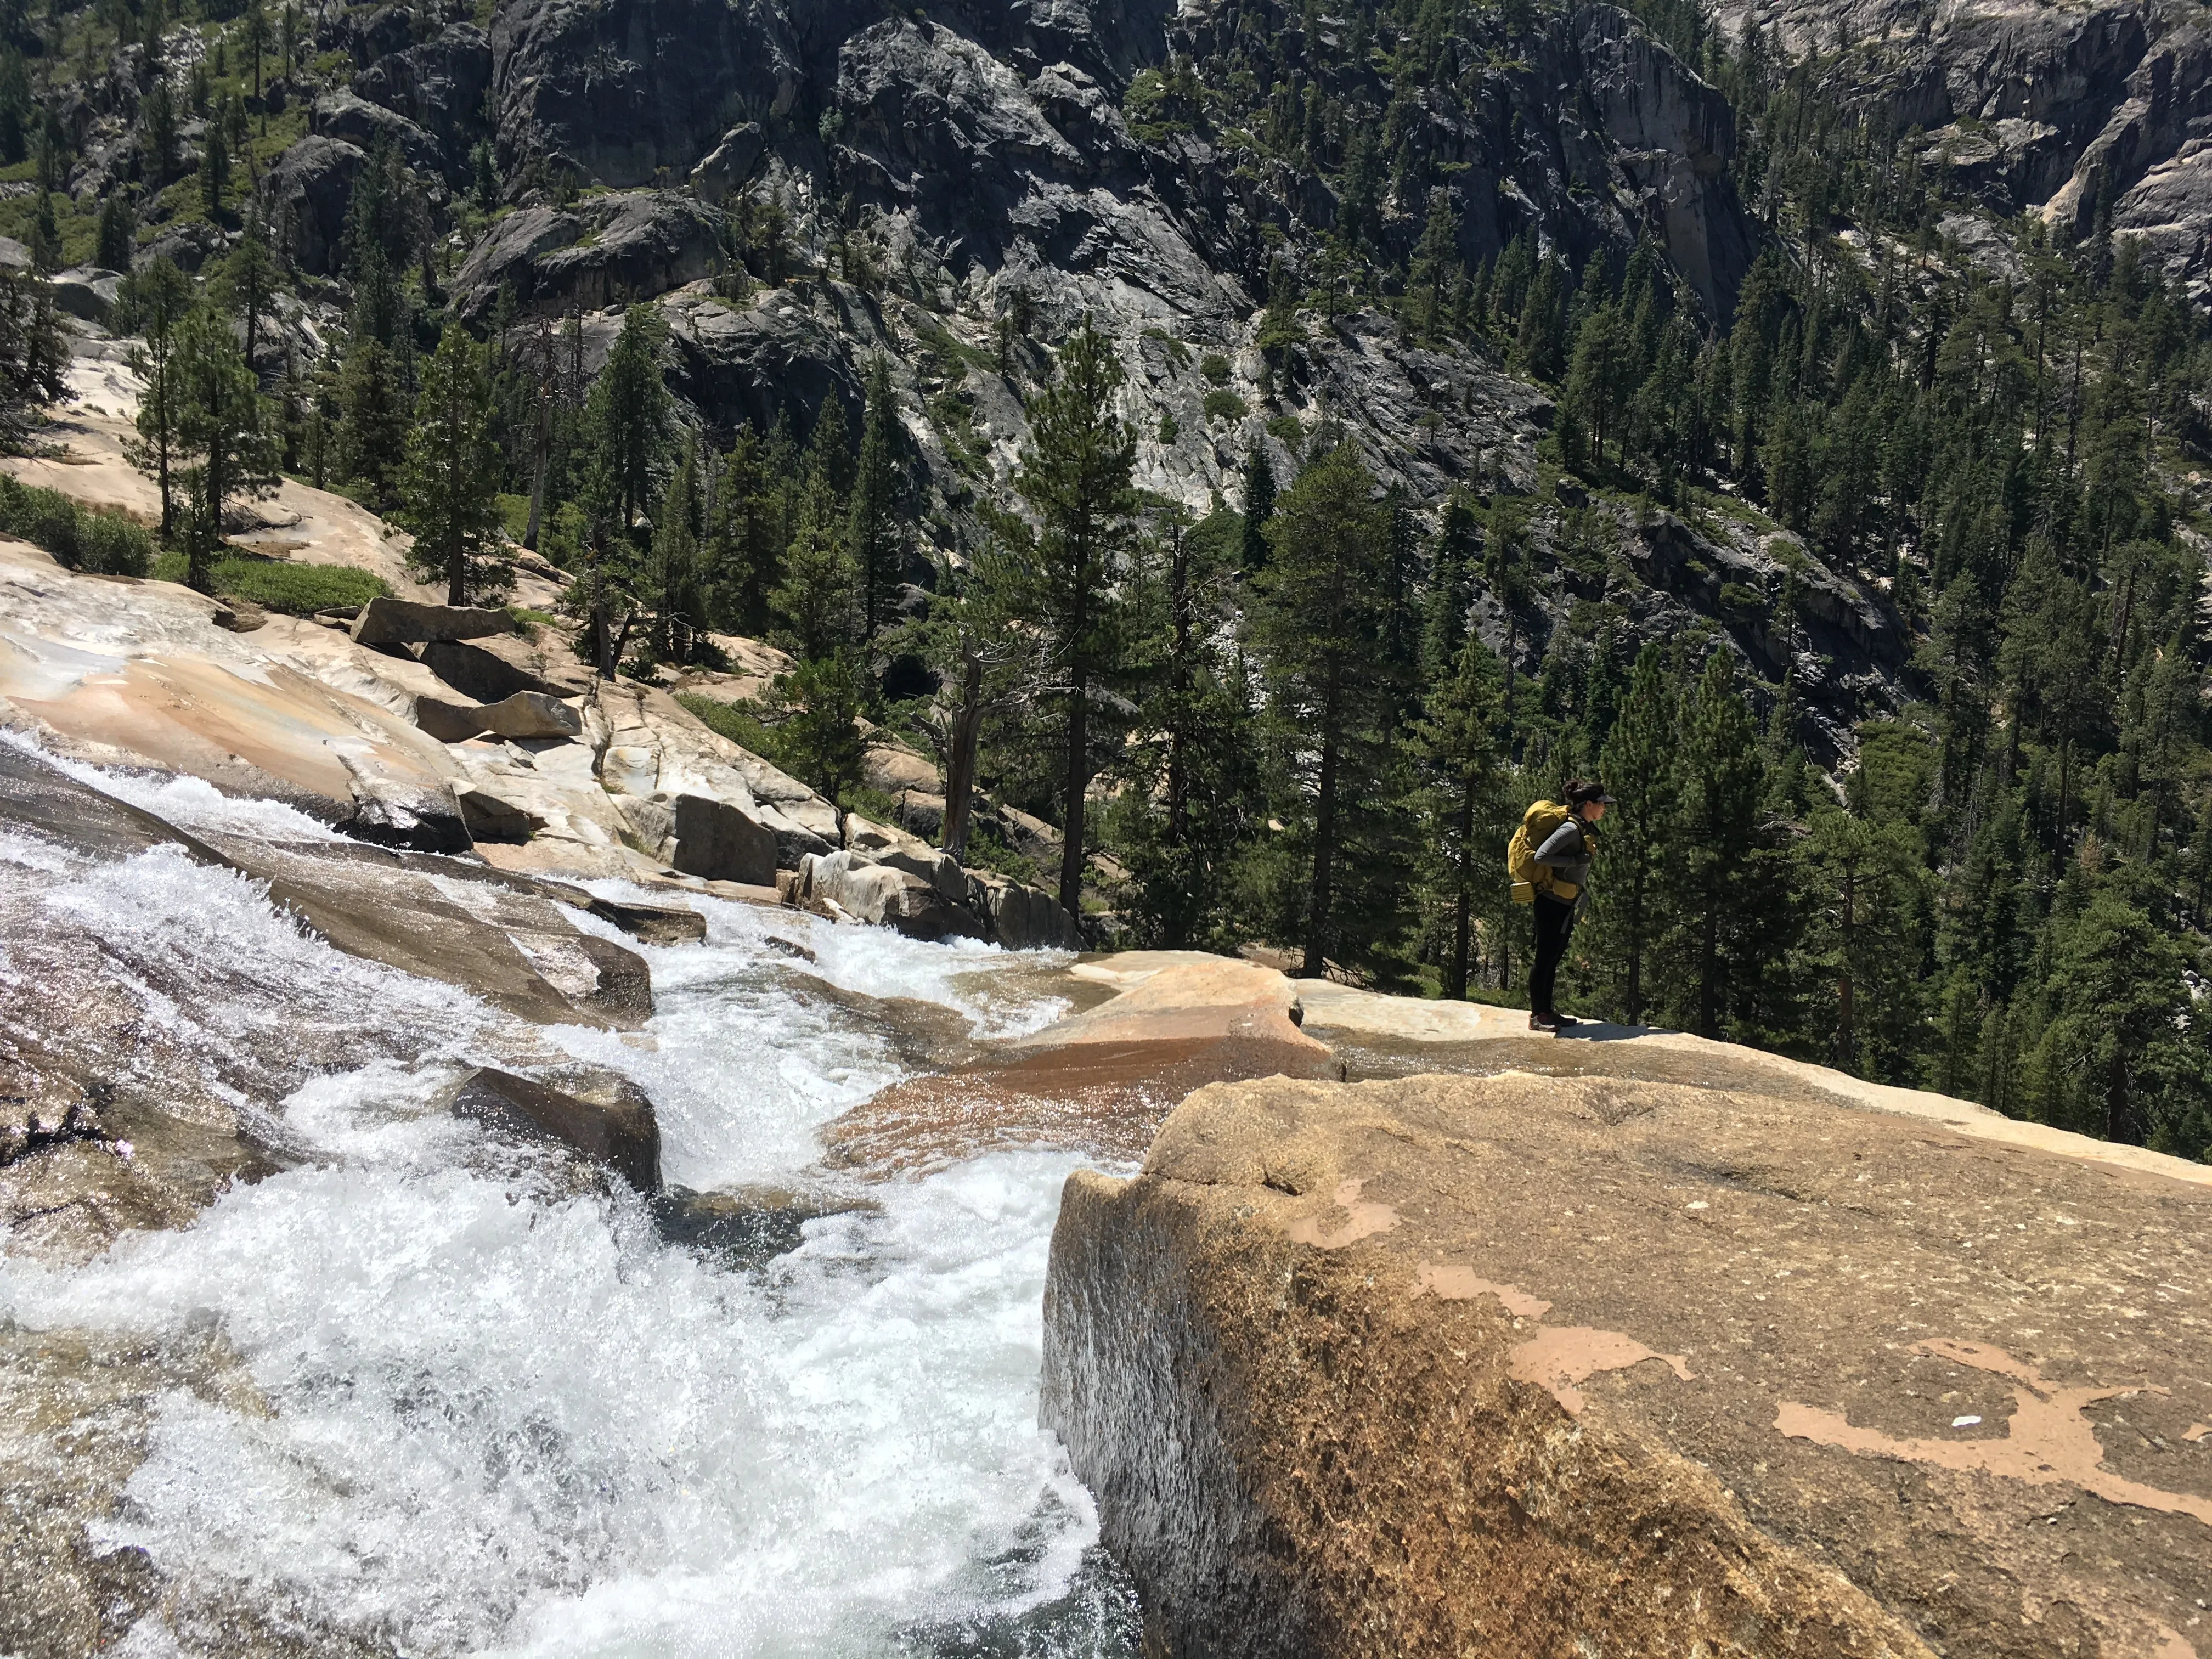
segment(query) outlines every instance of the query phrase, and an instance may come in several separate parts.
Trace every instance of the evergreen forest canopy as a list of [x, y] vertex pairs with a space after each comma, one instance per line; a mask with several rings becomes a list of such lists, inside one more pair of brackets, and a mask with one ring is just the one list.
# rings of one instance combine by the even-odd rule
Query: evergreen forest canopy
[[[506, 302], [477, 336], [445, 313], [440, 263], [398, 152], [380, 146], [354, 185], [343, 233], [344, 323], [318, 361], [271, 324], [289, 274], [248, 177], [273, 119], [264, 89], [298, 73], [299, 14], [231, 5], [180, 15], [204, 42], [185, 102], [210, 136], [188, 173], [171, 112], [146, 118], [144, 194], [228, 231], [228, 251], [196, 278], [137, 252], [131, 203], [76, 222], [57, 103], [78, 60], [134, 42], [161, 78], [164, 0], [0, 17], [0, 155], [29, 171], [26, 241], [44, 270], [82, 240], [131, 275], [120, 309], [147, 383], [137, 459], [161, 488], [163, 537], [204, 586], [222, 555], [223, 510], [290, 474], [349, 493], [415, 532], [417, 560], [457, 604], [503, 597], [512, 536], [565, 568], [579, 651], [607, 677], [716, 659], [715, 635], [768, 637], [794, 663], [755, 710], [714, 719], [849, 808], [887, 814], [861, 781], [871, 722], [933, 749], [948, 778], [942, 842], [963, 857], [1039, 880], [1121, 942], [1231, 949], [1257, 939], [1391, 988], [1516, 1001], [1532, 945], [1528, 914], [1508, 902], [1502, 849], [1526, 805], [1595, 775], [1622, 801], [1605, 826], [1563, 1005], [1580, 1013], [1685, 1027], [2191, 1157], [2212, 1156], [2212, 1027], [2197, 1008], [2212, 872], [2212, 763], [2204, 743], [2205, 529], [2181, 477], [2206, 461], [2206, 319], [2106, 222], [2078, 242], [2031, 220], [2005, 224], [2013, 267], [1967, 259], [1937, 228], [1966, 202], [1918, 139], [1853, 118], [1827, 95], [1836, 63], [1717, 33], [1681, 0], [1645, 0], [1644, 22], [1726, 94], [1738, 121], [1735, 184], [1763, 238], [1730, 317], [1714, 318], [1650, 242], [1575, 263], [1533, 226], [1481, 262], [1462, 261], [1449, 161], [1426, 149], [1417, 107], [1468, 95], [1471, 71], [1538, 25], [1537, 9], [1413, 0], [1233, 7], [1212, 52], [1135, 76], [1122, 106], [1146, 143], [1184, 134], [1318, 174], [1337, 204], [1334, 224], [1272, 247], [1254, 339], [1276, 388], [1329, 317], [1382, 311], [1409, 340], [1492, 362], [1548, 390], [1558, 410], [1534, 492], [1470, 489], [1425, 503], [1382, 487], [1360, 430], [1274, 417], [1289, 468], [1253, 434], [1237, 499], [1201, 516], [1135, 488], [1137, 445], [1114, 340], [1087, 320], [1023, 380], [1030, 438], [1010, 478], [973, 459], [976, 497], [957, 525], [924, 520], [892, 363], [872, 358], [857, 423], [832, 396], [811, 425], [714, 433], [684, 422], [664, 382], [661, 313], [637, 305], [593, 374], [580, 319], [526, 319]], [[1753, 526], [1793, 570], [1821, 567], [1882, 592], [1914, 639], [1913, 702], [1862, 723], [1846, 755], [1814, 750], [1797, 688], [1754, 680], [1730, 627], [1801, 633], [1800, 591], [1722, 592], [1718, 615], [1657, 641], [1634, 627], [1621, 527], [1660, 514]], [[861, 238], [811, 264], [771, 201], [737, 204], [724, 291], [816, 280], [881, 283]], [[58, 385], [56, 320], [25, 287], [0, 309], [0, 392], [19, 413]], [[1063, 832], [1060, 867], [1039, 870], [975, 818], [971, 789], [1043, 817]], [[947, 337], [935, 355], [1024, 377], [1012, 328], [994, 361]], [[465, 213], [489, 223], [501, 187], [488, 149]], [[1566, 585], [1581, 597], [1549, 625], [1539, 599]]]

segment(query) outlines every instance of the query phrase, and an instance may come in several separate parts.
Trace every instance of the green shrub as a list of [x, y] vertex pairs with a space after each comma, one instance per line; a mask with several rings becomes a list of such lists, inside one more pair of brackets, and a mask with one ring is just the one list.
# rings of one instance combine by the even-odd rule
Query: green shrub
[[782, 763], [779, 734], [742, 706], [691, 694], [678, 693], [678, 702], [713, 731], [744, 749], [781, 766]]
[[349, 566], [301, 564], [249, 558], [228, 558], [216, 563], [212, 580], [217, 592], [246, 599], [267, 610], [295, 616], [307, 616], [320, 611], [359, 607], [375, 597], [389, 597], [392, 590], [384, 580], [374, 573]]
[[1203, 357], [1200, 363], [1200, 373], [1208, 382], [1217, 386], [1225, 386], [1231, 378], [1231, 366], [1228, 358], [1220, 353], [1209, 353]]
[[1718, 599], [1723, 608], [1743, 614], [1757, 614], [1767, 609], [1767, 597], [1758, 589], [1736, 582], [1726, 582], [1720, 588]]
[[[216, 561], [210, 572], [215, 593], [248, 601], [267, 611], [306, 617], [320, 611], [356, 608], [375, 597], [390, 597], [390, 586], [375, 574], [353, 567], [299, 564], [234, 556]], [[168, 551], [153, 562], [150, 573], [156, 580], [184, 582], [188, 570], [185, 555]]]
[[45, 549], [67, 568], [100, 574], [144, 576], [153, 562], [153, 544], [149, 532], [119, 512], [87, 507], [57, 491], [24, 484], [12, 477], [0, 473], [0, 533], [13, 536]]
[[528, 495], [501, 493], [495, 497], [503, 526], [511, 539], [518, 544], [521, 542], [528, 528], [529, 499]]
[[1233, 392], [1218, 388], [1206, 392], [1203, 402], [1204, 412], [1208, 421], [1234, 421], [1243, 419], [1249, 411], [1245, 402]]

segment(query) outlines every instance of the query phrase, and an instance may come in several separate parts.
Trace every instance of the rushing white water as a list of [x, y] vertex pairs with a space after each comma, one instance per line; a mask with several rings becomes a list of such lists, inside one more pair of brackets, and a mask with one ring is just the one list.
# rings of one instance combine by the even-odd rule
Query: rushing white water
[[[228, 1192], [188, 1229], [131, 1235], [82, 1269], [0, 1258], [0, 1313], [27, 1328], [92, 1328], [164, 1342], [218, 1331], [270, 1409], [254, 1413], [180, 1388], [161, 1401], [147, 1453], [101, 1542], [142, 1548], [177, 1582], [232, 1595], [299, 1631], [344, 1631], [396, 1653], [578, 1655], [1124, 1654], [1133, 1651], [1127, 1593], [1097, 1553], [1091, 1502], [1036, 1420], [1041, 1287], [1068, 1152], [993, 1154], [928, 1178], [834, 1192], [780, 1255], [687, 1246], [635, 1194], [580, 1191], [555, 1168], [434, 1109], [438, 1087], [469, 1054], [465, 999], [425, 986], [404, 1018], [453, 1013], [453, 1053], [409, 1066], [388, 1058], [317, 1078], [283, 1103], [278, 1117], [300, 1166]], [[936, 1001], [1001, 1033], [1042, 1023], [1058, 1005], [1018, 990], [1019, 959], [707, 901], [708, 943], [649, 951], [659, 1005], [653, 1050], [581, 1029], [553, 1034], [577, 1055], [633, 1074], [659, 1102], [669, 1182], [700, 1190], [776, 1183], [819, 1188], [817, 1126], [902, 1073], [892, 1042], [800, 975], [860, 992]], [[142, 900], [173, 875], [158, 853], [64, 879], [46, 899], [118, 937], [153, 928], [218, 984], [245, 971], [225, 952], [282, 946], [282, 971], [307, 994], [387, 979], [270, 917], [246, 945]], [[158, 1613], [131, 1634], [137, 1651], [170, 1650]], [[9, 850], [19, 872], [53, 862], [30, 845]], [[186, 800], [235, 830], [252, 814]], [[811, 966], [776, 953], [772, 938], [813, 951]]]

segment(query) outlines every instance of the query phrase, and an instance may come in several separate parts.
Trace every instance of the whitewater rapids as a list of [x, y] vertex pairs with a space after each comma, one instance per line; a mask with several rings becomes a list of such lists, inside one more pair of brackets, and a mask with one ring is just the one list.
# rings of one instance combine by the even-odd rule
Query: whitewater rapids
[[[504, 1145], [434, 1107], [438, 1090], [473, 1061], [488, 1012], [461, 993], [341, 956], [280, 916], [252, 884], [158, 849], [113, 865], [75, 862], [15, 836], [0, 846], [0, 881], [138, 951], [160, 950], [205, 984], [251, 986], [278, 963], [287, 994], [362, 1030], [364, 1063], [315, 1077], [270, 1114], [291, 1167], [229, 1189], [185, 1229], [131, 1233], [81, 1268], [0, 1255], [0, 1315], [26, 1331], [83, 1329], [159, 1346], [217, 1340], [251, 1387], [164, 1394], [118, 1514], [94, 1532], [100, 1549], [143, 1549], [165, 1580], [238, 1607], [308, 1651], [331, 1645], [406, 1655], [1133, 1655], [1136, 1628], [1127, 1584], [1097, 1548], [1092, 1504], [1036, 1419], [1042, 1283], [1061, 1182], [1080, 1154], [1046, 1149], [988, 1155], [919, 1180], [838, 1183], [817, 1168], [819, 1125], [907, 1073], [883, 1029], [802, 979], [951, 1008], [988, 1036], [1035, 1029], [1063, 1011], [1036, 961], [975, 945], [934, 945], [701, 897], [707, 944], [639, 951], [651, 963], [659, 1008], [647, 1042], [572, 1027], [549, 1034], [568, 1054], [634, 1077], [658, 1103], [668, 1184], [709, 1192], [799, 1187], [811, 1195], [776, 1253], [684, 1243], [647, 1200], [579, 1182], [557, 1160]], [[203, 790], [98, 780], [183, 824], [297, 837], [305, 822]], [[205, 1639], [154, 1613], [137, 1621], [121, 1651], [205, 1651]], [[427, 1057], [396, 1060], [368, 1040], [383, 1012], [439, 1036]]]

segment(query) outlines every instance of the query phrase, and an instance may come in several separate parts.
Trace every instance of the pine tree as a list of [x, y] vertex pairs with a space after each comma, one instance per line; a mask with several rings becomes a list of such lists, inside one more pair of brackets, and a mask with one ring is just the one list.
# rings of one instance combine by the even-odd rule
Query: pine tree
[[591, 387], [583, 416], [587, 444], [602, 459], [613, 487], [619, 527], [627, 534], [638, 522], [656, 492], [655, 475], [665, 455], [670, 436], [671, 399], [663, 382], [658, 356], [666, 326], [652, 306], [631, 306], [604, 368]]
[[848, 547], [859, 572], [862, 589], [861, 629], [863, 646], [871, 645], [890, 611], [890, 586], [898, 571], [896, 510], [898, 483], [896, 451], [899, 427], [887, 358], [878, 353], [869, 368], [862, 437], [853, 482], [846, 534]]
[[164, 256], [156, 258], [131, 279], [130, 297], [143, 342], [133, 348], [128, 362], [144, 385], [135, 428], [138, 437], [128, 452], [133, 465], [155, 477], [161, 504], [160, 535], [166, 543], [173, 538], [176, 526], [173, 471], [177, 463], [177, 385], [174, 372], [176, 331], [192, 301], [189, 279]]
[[262, 213], [258, 205], [249, 212], [238, 244], [226, 258], [221, 276], [229, 304], [241, 315], [245, 325], [244, 354], [249, 364], [253, 362], [260, 333], [260, 322], [271, 306], [279, 274]]
[[1265, 565], [1267, 552], [1267, 527], [1273, 514], [1277, 491], [1273, 473], [1262, 439], [1255, 434], [1249, 442], [1243, 469], [1241, 502], [1242, 520], [1241, 566], [1246, 573], [1255, 573]]
[[1281, 497], [1270, 530], [1271, 562], [1255, 586], [1251, 633], [1263, 651], [1275, 709], [1292, 726], [1296, 745], [1310, 754], [1310, 848], [1300, 922], [1305, 975], [1318, 976], [1337, 938], [1388, 925], [1388, 915], [1340, 916], [1335, 901], [1354, 872], [1340, 866], [1340, 846], [1376, 802], [1369, 789], [1387, 766], [1387, 719], [1398, 687], [1382, 642], [1392, 524], [1389, 503], [1376, 499], [1374, 478], [1351, 444], [1339, 443], [1309, 465]]
[[803, 660], [817, 661], [854, 653], [860, 636], [857, 574], [834, 514], [834, 504], [823, 497], [822, 511], [808, 507], [782, 558], [781, 581], [769, 596], [769, 608], [778, 625], [770, 636], [778, 646]]
[[1431, 886], [1449, 908], [1450, 935], [1443, 966], [1442, 993], [1446, 1000], [1464, 1000], [1468, 988], [1474, 912], [1482, 885], [1493, 881], [1496, 850], [1481, 834], [1483, 798], [1502, 781], [1498, 733], [1502, 707], [1503, 668], [1479, 636], [1468, 635], [1448, 671], [1431, 683], [1426, 716], [1415, 728], [1414, 738], [1429, 777], [1426, 805], [1437, 878]]
[[128, 275], [135, 259], [136, 219], [126, 197], [119, 191], [110, 191], [102, 200], [97, 237], [95, 264], [101, 268]]
[[1567, 278], [1558, 259], [1545, 258], [1538, 265], [1520, 312], [1520, 319], [1511, 359], [1514, 365], [1534, 379], [1549, 381], [1557, 380], [1563, 368]]
[[1630, 688], [1602, 750], [1602, 778], [1620, 803], [1604, 830], [1604, 880], [1597, 891], [1595, 920], [1622, 972], [1620, 1006], [1627, 1024], [1642, 1024], [1648, 1003], [1644, 974], [1655, 945], [1666, 929], [1669, 854], [1677, 843], [1678, 757], [1681, 738], [1680, 696], [1663, 648], [1651, 642], [1638, 656]]
[[456, 324], [448, 324], [436, 351], [426, 361], [397, 485], [400, 509], [394, 517], [416, 537], [408, 562], [428, 580], [444, 580], [449, 605], [460, 607], [502, 595], [513, 581], [511, 569], [496, 554], [502, 539], [496, 495], [503, 472], [499, 448], [491, 434], [493, 399], [483, 350]]
[[204, 306], [190, 311], [177, 325], [168, 370], [173, 402], [176, 453], [184, 464], [180, 478], [188, 503], [184, 531], [190, 585], [202, 592], [210, 592], [212, 562], [222, 544], [222, 520], [233, 500], [263, 498], [276, 487], [276, 443], [258, 394], [258, 381], [231, 336], [227, 320]]
[[1139, 712], [1115, 769], [1122, 786], [1109, 814], [1117, 854], [1131, 869], [1138, 936], [1162, 948], [1183, 948], [1212, 936], [1229, 911], [1230, 869], [1253, 810], [1252, 709], [1217, 623], [1231, 592], [1240, 526], [1225, 507], [1194, 526], [1180, 507], [1156, 508], [1151, 532], [1139, 548], [1139, 575], [1130, 587], [1127, 661]]
[[407, 444], [408, 407], [392, 355], [380, 341], [371, 336], [357, 338], [345, 357], [337, 382], [337, 398], [341, 412], [338, 439], [346, 476], [363, 485], [371, 505], [380, 509], [392, 502]]
[[1681, 804], [1669, 863], [1677, 872], [1695, 1026], [1699, 1036], [1720, 1037], [1725, 1026], [1731, 989], [1743, 983], [1749, 963], [1741, 925], [1756, 902], [1747, 886], [1759, 841], [1762, 771], [1755, 728], [1735, 685], [1734, 670], [1728, 654], [1717, 649], [1708, 659], [1700, 684], [1683, 710], [1680, 742]]
[[653, 534], [647, 570], [647, 590], [653, 611], [651, 642], [655, 660], [678, 664], [689, 658], [691, 641], [702, 620], [701, 527], [703, 508], [696, 450], [686, 443], [655, 513]]
[[206, 125], [198, 176], [202, 207], [210, 219], [216, 217], [223, 208], [230, 178], [230, 151], [222, 121], [210, 119]]
[[1459, 273], [1457, 215], [1452, 208], [1449, 191], [1440, 188], [1431, 191], [1426, 219], [1408, 276], [1407, 290], [1413, 325], [1417, 338], [1432, 338], [1441, 331], [1446, 318], [1445, 296], [1449, 286]]
[[1062, 908], [1079, 916], [1085, 848], [1085, 796], [1097, 764], [1091, 739], [1091, 696], [1098, 670], [1107, 657], [1112, 624], [1110, 586], [1128, 538], [1135, 500], [1131, 486], [1136, 435], [1115, 408], [1124, 375], [1108, 339], [1086, 319], [1060, 352], [1056, 378], [1030, 407], [1031, 441], [1023, 455], [1014, 489], [1036, 520], [1024, 603], [1061, 681], [1065, 709], [1062, 772], [1063, 851], [1058, 896]]

